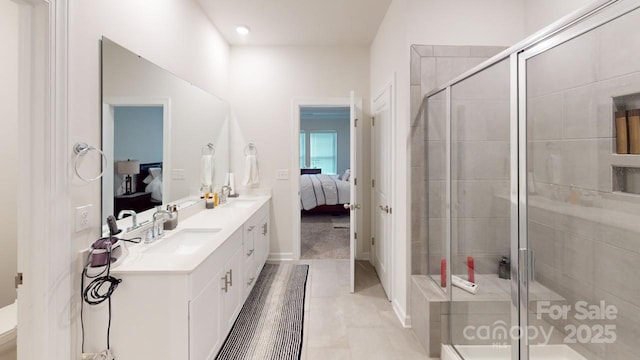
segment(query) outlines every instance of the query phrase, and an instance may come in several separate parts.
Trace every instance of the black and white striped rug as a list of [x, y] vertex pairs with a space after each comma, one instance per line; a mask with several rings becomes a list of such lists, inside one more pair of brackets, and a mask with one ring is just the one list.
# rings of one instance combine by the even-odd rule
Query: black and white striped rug
[[216, 359], [276, 359], [280, 360], [293, 359], [300, 359], [302, 346], [305, 291], [309, 265], [277, 264], [265, 264], [263, 269], [252, 291], [248, 297], [232, 329], [218, 354]]

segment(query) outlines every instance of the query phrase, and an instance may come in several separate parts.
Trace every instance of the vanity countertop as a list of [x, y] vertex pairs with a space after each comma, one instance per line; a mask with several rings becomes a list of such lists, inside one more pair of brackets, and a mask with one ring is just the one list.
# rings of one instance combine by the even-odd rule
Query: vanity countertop
[[[150, 244], [126, 244], [129, 254], [119, 265], [111, 269], [112, 274], [134, 273], [138, 274], [151, 273], [155, 274], [160, 273], [190, 273], [219, 247], [271, 198], [270, 194], [269, 195], [245, 196], [234, 199], [229, 199], [226, 204], [217, 207], [213, 209], [203, 209], [190, 217], [180, 221], [175, 230], [166, 231], [163, 237]], [[156, 252], [152, 249], [165, 245], [182, 230], [195, 231], [204, 231], [213, 229], [220, 230], [214, 233], [207, 234], [209, 240], [195, 251]], [[243, 203], [243, 206], [234, 206], [234, 202]]]

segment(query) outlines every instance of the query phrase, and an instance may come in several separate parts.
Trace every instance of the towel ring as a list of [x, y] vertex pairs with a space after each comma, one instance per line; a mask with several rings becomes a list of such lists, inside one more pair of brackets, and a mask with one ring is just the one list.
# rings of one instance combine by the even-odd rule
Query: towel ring
[[256, 146], [252, 143], [249, 143], [245, 146], [244, 151], [245, 156], [252, 155], [257, 155], [257, 150]]
[[[76, 155], [74, 159], [74, 168], [77, 176], [82, 180], [86, 182], [92, 182], [101, 178], [102, 177], [107, 166], [107, 158], [103, 151], [93, 146], [87, 144], [83, 142], [79, 142], [74, 145], [74, 151]], [[81, 175], [78, 169], [78, 161], [80, 157], [85, 155], [92, 150], [98, 151], [101, 155], [101, 158], [104, 165], [99, 175], [93, 178], [88, 179]]]
[[214, 155], [215, 153], [215, 145], [212, 143], [210, 142], [204, 146], [201, 151], [201, 154], [204, 155]]

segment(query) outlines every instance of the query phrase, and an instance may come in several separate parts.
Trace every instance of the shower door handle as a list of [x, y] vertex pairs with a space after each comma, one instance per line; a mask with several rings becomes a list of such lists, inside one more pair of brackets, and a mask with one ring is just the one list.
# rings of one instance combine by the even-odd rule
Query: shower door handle
[[520, 282], [521, 286], [526, 287], [528, 283], [529, 277], [530, 276], [528, 271], [529, 269], [529, 263], [530, 257], [528, 249], [520, 248], [519, 250], [518, 269], [518, 278]]

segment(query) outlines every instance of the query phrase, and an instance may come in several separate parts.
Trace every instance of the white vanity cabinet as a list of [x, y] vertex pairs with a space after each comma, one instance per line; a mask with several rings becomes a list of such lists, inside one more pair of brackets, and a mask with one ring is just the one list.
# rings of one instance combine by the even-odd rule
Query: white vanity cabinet
[[[164, 253], [162, 241], [171, 241], [171, 234], [154, 244], [130, 254], [130, 263], [123, 263], [112, 275], [122, 280], [112, 297], [111, 348], [117, 359], [192, 360], [203, 360], [214, 359], [236, 319], [268, 256], [269, 242], [269, 200], [265, 199], [257, 210], [241, 211], [232, 208], [202, 211], [183, 223], [183, 229], [219, 229], [217, 234], [212, 230], [211, 246], [207, 249], [208, 253], [198, 252], [190, 253], [189, 247], [177, 248], [176, 253]], [[84, 306], [86, 338], [85, 350], [98, 351], [104, 350], [108, 316], [107, 302], [96, 306]]]
[[190, 291], [193, 299], [189, 301], [189, 359], [213, 359], [222, 344], [227, 332], [233, 324], [241, 308], [243, 302], [242, 269], [242, 232], [238, 230], [211, 256], [190, 275]]
[[268, 256], [269, 246], [269, 217], [268, 204], [265, 204], [245, 223], [243, 237], [244, 266], [245, 271], [244, 278], [244, 299], [248, 296], [256, 281]]

